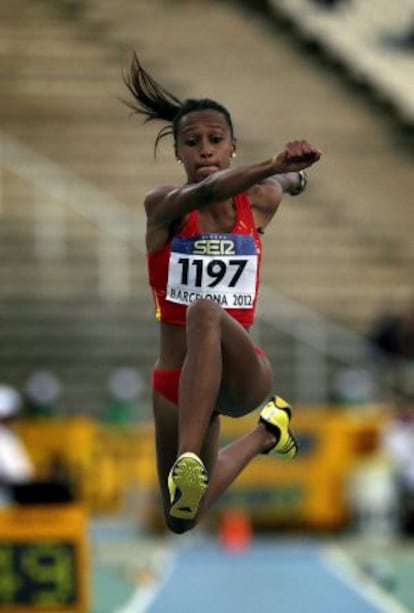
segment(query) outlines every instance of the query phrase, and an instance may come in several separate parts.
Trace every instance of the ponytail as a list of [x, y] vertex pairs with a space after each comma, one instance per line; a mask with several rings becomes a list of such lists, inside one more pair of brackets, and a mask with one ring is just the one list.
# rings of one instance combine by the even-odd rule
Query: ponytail
[[124, 83], [133, 97], [134, 101], [125, 103], [133, 112], [145, 116], [144, 122], [159, 120], [169, 123], [158, 132], [154, 146], [155, 154], [161, 139], [171, 134], [176, 141], [179, 121], [186, 114], [193, 111], [212, 109], [221, 112], [225, 117], [230, 129], [231, 134], [233, 138], [233, 126], [230, 114], [224, 106], [217, 102], [208, 98], [198, 99], [188, 99], [182, 101], [165, 89], [146, 72], [140, 62], [136, 53], [134, 51], [128, 75], [123, 75]]
[[170, 124], [161, 129], [157, 136], [154, 147], [156, 152], [159, 141], [164, 137], [173, 133], [173, 123], [174, 119], [182, 108], [183, 104], [179, 99], [156, 82], [145, 70], [142, 66], [136, 53], [134, 51], [129, 73], [123, 79], [126, 86], [134, 98], [135, 102], [125, 102], [134, 113], [140, 114], [145, 116], [145, 122], [156, 120], [166, 121]]

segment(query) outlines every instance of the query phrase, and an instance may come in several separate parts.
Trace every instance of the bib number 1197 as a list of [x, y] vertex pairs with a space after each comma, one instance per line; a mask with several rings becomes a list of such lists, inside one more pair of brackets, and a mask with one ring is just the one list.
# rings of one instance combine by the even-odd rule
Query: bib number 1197
[[229, 287], [235, 287], [243, 272], [247, 264], [247, 259], [229, 259], [227, 263], [222, 260], [216, 259], [211, 260], [206, 263], [200, 258], [195, 258], [191, 259], [183, 257], [177, 261], [181, 266], [181, 277], [180, 284], [186, 286], [190, 283], [199, 288], [204, 286], [213, 288], [223, 281], [227, 274], [226, 285]]

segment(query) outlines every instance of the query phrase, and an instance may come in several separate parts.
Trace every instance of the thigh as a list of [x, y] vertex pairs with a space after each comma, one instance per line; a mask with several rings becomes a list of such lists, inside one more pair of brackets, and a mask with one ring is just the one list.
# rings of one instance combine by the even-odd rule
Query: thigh
[[[157, 467], [158, 476], [163, 508], [165, 516], [168, 517], [170, 502], [168, 488], [168, 476], [171, 468], [177, 458], [178, 448], [178, 410], [177, 406], [165, 398], [159, 392], [153, 392], [153, 410], [155, 426], [155, 436]], [[217, 414], [213, 414], [205, 439], [201, 455], [201, 457], [206, 467], [208, 474], [211, 474], [216, 461], [218, 452], [219, 418]]]
[[220, 412], [234, 416], [242, 415], [255, 409], [264, 401], [271, 391], [272, 383], [272, 373], [269, 361], [265, 354], [257, 348], [250, 335], [234, 318], [223, 312], [222, 333], [222, 359], [223, 363], [222, 382], [218, 402]]

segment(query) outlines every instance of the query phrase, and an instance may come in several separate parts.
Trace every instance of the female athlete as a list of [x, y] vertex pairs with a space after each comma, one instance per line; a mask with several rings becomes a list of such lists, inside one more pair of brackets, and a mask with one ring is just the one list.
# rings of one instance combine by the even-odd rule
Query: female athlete
[[[206, 98], [180, 100], [158, 84], [142, 66], [135, 53], [130, 68], [124, 80], [134, 100], [128, 105], [147, 120], [166, 122], [155, 140], [155, 149], [163, 136], [172, 134], [176, 159], [182, 166], [186, 177], [182, 186], [160, 185], [148, 193], [144, 202], [147, 219], [146, 242], [149, 281], [160, 326], [159, 356], [152, 373], [153, 405], [155, 424], [158, 473], [166, 523], [173, 532], [182, 533], [191, 529], [249, 462], [258, 454], [271, 453], [291, 460], [297, 454], [297, 444], [289, 428], [292, 408], [278, 396], [270, 397], [272, 382], [271, 366], [264, 352], [253, 343], [248, 331], [253, 323], [258, 292], [261, 255], [261, 234], [275, 215], [284, 194], [299, 195], [306, 186], [305, 169], [319, 160], [322, 153], [304, 140], [294, 140], [268, 159], [234, 168], [230, 165], [236, 153], [237, 143], [230, 114], [219, 102]], [[261, 409], [257, 425], [247, 434], [218, 451], [220, 415], [239, 417], [259, 408]]]

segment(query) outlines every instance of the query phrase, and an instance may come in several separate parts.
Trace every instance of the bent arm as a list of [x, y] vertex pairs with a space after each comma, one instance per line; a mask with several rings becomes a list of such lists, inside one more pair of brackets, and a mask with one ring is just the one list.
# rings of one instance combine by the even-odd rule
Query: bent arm
[[[192, 210], [200, 209], [213, 203], [221, 202], [256, 186], [256, 194], [263, 194], [252, 200], [252, 208], [256, 207], [265, 218], [266, 224], [276, 211], [284, 191], [289, 191], [298, 179], [298, 172], [312, 165], [320, 159], [321, 152], [305, 141], [292, 141], [278, 154], [269, 159], [259, 162], [219, 171], [194, 184], [187, 184], [179, 188], [164, 186], [152, 191], [144, 201], [147, 217], [147, 249], [153, 252], [167, 241], [171, 223], [182, 218]], [[280, 181], [275, 180], [274, 175], [280, 175]]]
[[178, 188], [161, 188], [150, 193], [146, 199], [145, 204], [149, 223], [153, 225], [167, 225], [176, 219], [184, 216], [192, 210], [202, 208], [216, 202], [220, 202], [248, 189], [264, 179], [277, 173], [274, 158], [261, 162], [219, 171], [197, 183], [184, 185]]
[[[201, 208], [210, 204], [223, 201], [249, 189], [256, 184], [276, 174], [296, 173], [310, 166], [320, 159], [321, 152], [302, 140], [289, 142], [281, 152], [269, 159], [259, 162], [219, 171], [194, 184], [187, 184], [179, 188], [171, 188], [160, 193], [151, 195], [146, 201], [146, 207], [149, 223], [156, 225], [164, 225], [184, 216], [192, 210]], [[293, 178], [286, 177], [281, 181], [289, 183]]]
[[250, 190], [249, 194], [255, 225], [261, 232], [268, 225], [276, 213], [285, 193], [295, 196], [303, 192], [307, 183], [307, 175], [302, 169], [301, 171], [274, 175], [257, 184]]

